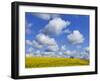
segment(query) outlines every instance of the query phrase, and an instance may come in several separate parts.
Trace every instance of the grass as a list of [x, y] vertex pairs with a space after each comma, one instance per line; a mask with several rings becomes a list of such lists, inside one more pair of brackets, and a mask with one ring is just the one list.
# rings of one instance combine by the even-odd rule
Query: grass
[[62, 58], [48, 57], [37, 57], [29, 56], [31, 57], [26, 57], [25, 62], [25, 67], [28, 68], [35, 68], [48, 67], [54, 67], [67, 66], [79, 66], [82, 65], [80, 66], [85, 65], [89, 65], [89, 60], [87, 60], [76, 58]]

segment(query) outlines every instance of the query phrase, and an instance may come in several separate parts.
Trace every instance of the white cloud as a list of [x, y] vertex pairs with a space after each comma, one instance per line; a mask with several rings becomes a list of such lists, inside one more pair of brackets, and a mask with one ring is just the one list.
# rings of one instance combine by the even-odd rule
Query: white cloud
[[56, 42], [54, 38], [51, 38], [47, 35], [41, 33], [36, 36], [36, 40], [41, 44], [46, 45], [56, 45]]
[[43, 52], [44, 55], [50, 55], [52, 53], [50, 52]]
[[56, 14], [54, 14], [42, 13], [40, 14], [32, 14], [35, 15], [40, 18], [46, 20], [50, 20], [51, 18], [55, 18], [60, 16]]
[[34, 53], [39, 54], [42, 52], [39, 50], [38, 50]]
[[46, 26], [43, 31], [44, 33], [50, 35], [48, 34], [53, 34], [58, 35], [62, 33], [63, 29], [70, 25], [70, 22], [68, 21], [63, 20], [60, 18], [55, 18], [51, 20], [50, 20], [48, 24]]
[[62, 51], [65, 51], [66, 50], [66, 46], [64, 45], [62, 45], [61, 48]]
[[52, 51], [58, 51], [59, 49], [58, 45], [49, 45], [47, 48], [47, 50]]
[[48, 20], [52, 17], [48, 14], [37, 14], [36, 16], [45, 20]]
[[25, 25], [26, 27], [27, 28], [31, 28], [33, 24], [32, 23], [28, 23], [26, 19]]
[[28, 52], [31, 53], [33, 52], [31, 51], [35, 50], [31, 47], [29, 49], [28, 47]]
[[70, 33], [72, 32], [68, 29], [67, 29], [62, 32], [64, 33]]
[[68, 50], [63, 54], [72, 54], [70, 50]]
[[34, 48], [32, 47], [27, 47], [29, 48], [24, 48], [26, 49], [25, 52], [27, 54], [32, 54], [34, 50]]
[[89, 52], [83, 51], [82, 50], [80, 58], [85, 59], [89, 59], [90, 55], [89, 56]]
[[32, 45], [32, 42], [29, 40], [27, 40], [25, 41], [27, 45]]
[[37, 35], [36, 40], [40, 43], [38, 44], [46, 45], [47, 46], [46, 50], [51, 51], [55, 51], [59, 50], [59, 48], [54, 38], [51, 38], [47, 35], [41, 33]]
[[68, 54], [68, 55], [72, 54], [76, 54], [78, 52], [76, 50], [70, 51], [72, 50], [66, 50], [68, 51], [64, 52], [64, 54]]
[[29, 28], [25, 28], [27, 29], [25, 30], [26, 34], [31, 34], [31, 30]]
[[69, 41], [73, 44], [79, 44], [84, 42], [84, 38], [82, 34], [77, 30], [74, 30], [73, 33], [69, 34], [67, 37]]
[[32, 23], [28, 23], [27, 26], [28, 27], [32, 27]]
[[26, 28], [25, 29], [26, 34], [31, 34], [31, 29], [30, 28], [34, 25], [32, 23], [28, 23], [26, 20], [25, 25]]
[[36, 41], [34, 40], [32, 41], [33, 47], [38, 48], [38, 49], [43, 48], [43, 45], [40, 44]]
[[32, 54], [30, 52], [29, 54], [25, 54], [26, 57], [32, 57]]
[[86, 47], [85, 50], [87, 52], [89, 52], [89, 47]]
[[63, 55], [63, 52], [59, 51], [58, 53], [59, 55]]
[[26, 44], [39, 49], [43, 47], [44, 46], [40, 44], [36, 41], [35, 40], [31, 41], [30, 40], [26, 40]]

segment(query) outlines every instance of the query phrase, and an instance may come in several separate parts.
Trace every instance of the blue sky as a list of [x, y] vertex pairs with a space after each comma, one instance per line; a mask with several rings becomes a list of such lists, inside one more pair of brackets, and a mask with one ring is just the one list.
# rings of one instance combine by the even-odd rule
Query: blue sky
[[85, 48], [89, 48], [89, 16], [87, 15], [82, 15], [76, 14], [78, 15], [72, 14], [58, 14], [42, 13], [38, 13], [26, 12], [25, 15], [25, 25], [26, 31], [25, 35], [26, 45], [26, 54], [31, 52], [40, 51], [44, 52], [46, 51], [50, 52], [49, 51], [57, 52], [58, 51], [62, 51], [63, 48], [63, 51], [73, 51], [77, 50], [80, 51], [85, 51]]

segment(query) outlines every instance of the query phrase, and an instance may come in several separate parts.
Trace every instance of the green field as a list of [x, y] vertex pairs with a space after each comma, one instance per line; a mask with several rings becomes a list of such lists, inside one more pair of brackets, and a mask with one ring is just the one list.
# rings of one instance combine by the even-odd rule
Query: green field
[[54, 67], [67, 66], [76, 66], [89, 65], [89, 60], [87, 60], [76, 58], [63, 58], [49, 57], [36, 57], [30, 56], [32, 57], [26, 57], [25, 60], [25, 67], [28, 68], [35, 68], [48, 67]]

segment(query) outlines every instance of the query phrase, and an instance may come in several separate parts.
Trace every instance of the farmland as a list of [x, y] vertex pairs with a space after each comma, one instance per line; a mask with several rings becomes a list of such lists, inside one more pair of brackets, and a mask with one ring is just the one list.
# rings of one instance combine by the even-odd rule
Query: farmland
[[67, 66], [76, 66], [89, 65], [89, 60], [87, 60], [76, 58], [63, 58], [59, 57], [61, 58], [51, 57], [37, 57], [29, 56], [31, 57], [26, 57], [25, 60], [25, 67], [28, 68], [35, 68], [48, 67], [54, 67]]

